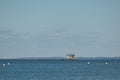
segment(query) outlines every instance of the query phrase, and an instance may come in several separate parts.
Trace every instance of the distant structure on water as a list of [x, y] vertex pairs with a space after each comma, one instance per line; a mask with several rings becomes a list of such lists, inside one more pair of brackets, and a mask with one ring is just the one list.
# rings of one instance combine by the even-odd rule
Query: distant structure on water
[[70, 60], [74, 60], [75, 58], [75, 54], [67, 54], [66, 57], [66, 59]]

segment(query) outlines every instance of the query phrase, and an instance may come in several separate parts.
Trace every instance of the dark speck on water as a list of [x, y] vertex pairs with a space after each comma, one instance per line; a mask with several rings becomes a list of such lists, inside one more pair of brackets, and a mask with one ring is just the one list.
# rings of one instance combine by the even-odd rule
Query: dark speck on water
[[[118, 60], [0, 60], [0, 80], [120, 80], [120, 61]], [[90, 63], [88, 66], [88, 62], [90, 62]], [[2, 65], [5, 64], [5, 66]], [[7, 64], [9, 63], [10, 65]], [[107, 61], [107, 65], [106, 63]]]

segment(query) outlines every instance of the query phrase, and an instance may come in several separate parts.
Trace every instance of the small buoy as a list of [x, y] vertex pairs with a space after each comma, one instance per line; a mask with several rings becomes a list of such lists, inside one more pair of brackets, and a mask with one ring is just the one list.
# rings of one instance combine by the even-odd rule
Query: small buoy
[[107, 62], [104, 64], [109, 64]]
[[90, 62], [87, 63], [90, 64]]
[[10, 65], [10, 63], [7, 64]]
[[6, 64], [3, 64], [3, 68], [5, 65]]

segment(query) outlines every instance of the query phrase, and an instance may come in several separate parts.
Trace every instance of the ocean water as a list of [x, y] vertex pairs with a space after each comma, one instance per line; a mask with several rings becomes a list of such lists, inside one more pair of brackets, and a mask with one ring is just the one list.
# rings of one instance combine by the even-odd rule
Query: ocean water
[[[120, 61], [118, 60], [0, 60], [0, 80], [120, 80]], [[89, 65], [88, 63], [89, 61]]]

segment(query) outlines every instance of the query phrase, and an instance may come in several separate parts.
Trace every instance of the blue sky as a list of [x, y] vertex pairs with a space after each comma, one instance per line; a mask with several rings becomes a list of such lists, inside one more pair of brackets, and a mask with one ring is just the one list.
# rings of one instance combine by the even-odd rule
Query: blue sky
[[120, 56], [120, 24], [120, 0], [0, 0], [0, 58], [26, 57], [63, 57], [68, 53], [75, 53], [77, 57], [78, 56], [86, 57], [111, 56]]

